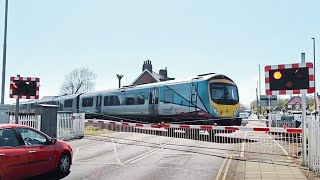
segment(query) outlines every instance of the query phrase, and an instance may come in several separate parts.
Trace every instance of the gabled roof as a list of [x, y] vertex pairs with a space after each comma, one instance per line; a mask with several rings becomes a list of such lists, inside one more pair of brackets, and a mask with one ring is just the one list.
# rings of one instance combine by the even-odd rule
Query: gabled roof
[[299, 96], [292, 96], [294, 97], [290, 97], [292, 98], [288, 100], [284, 105], [284, 106], [289, 105], [301, 104], [301, 97]]
[[153, 72], [151, 72], [147, 69], [145, 69], [131, 84], [131, 85], [136, 84], [136, 83], [143, 75], [147, 73], [148, 75], [152, 77], [155, 81], [156, 82], [161, 82], [161, 80], [159, 79], [163, 78], [160, 74]]

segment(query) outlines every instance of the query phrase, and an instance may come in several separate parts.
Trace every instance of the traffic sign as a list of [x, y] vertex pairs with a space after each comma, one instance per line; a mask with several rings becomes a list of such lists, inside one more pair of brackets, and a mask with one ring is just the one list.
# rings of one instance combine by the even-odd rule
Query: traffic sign
[[39, 97], [39, 90], [40, 82], [39, 78], [25, 77], [11, 77], [10, 80], [10, 98], [27, 99], [38, 99]]
[[265, 66], [265, 75], [266, 95], [275, 95], [296, 94], [300, 94], [303, 92], [308, 93], [312, 93], [315, 91], [314, 80], [313, 63], [294, 63], [296, 64], [291, 64], [273, 65]]

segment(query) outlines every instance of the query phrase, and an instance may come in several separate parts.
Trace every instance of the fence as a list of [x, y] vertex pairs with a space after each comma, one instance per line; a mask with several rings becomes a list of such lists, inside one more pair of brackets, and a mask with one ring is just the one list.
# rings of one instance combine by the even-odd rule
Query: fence
[[[155, 125], [135, 123], [119, 122], [104, 120], [89, 120], [87, 125], [96, 125], [114, 132], [107, 136], [121, 137], [123, 133], [130, 132], [127, 136], [138, 136], [138, 134], [149, 134], [144, 139], [144, 143], [160, 146], [166, 142], [166, 145], [185, 146], [194, 140], [202, 143], [201, 147], [211, 148], [211, 149], [228, 151], [232, 154], [238, 154], [243, 157], [245, 153], [256, 154], [254, 158], [266, 158], [270, 155], [282, 156], [284, 161], [288, 156], [299, 157], [302, 147], [302, 141], [301, 136], [302, 130], [298, 128], [276, 128], [258, 127], [236, 126], [231, 126], [227, 127], [221, 126], [197, 125], [187, 125], [169, 124]], [[176, 140], [175, 143], [168, 144], [168, 138]]]
[[[42, 129], [41, 128], [41, 116], [39, 115], [22, 115], [18, 117], [20, 118], [19, 119], [18, 123], [22, 125], [26, 125], [34, 128], [38, 130]], [[10, 116], [9, 121], [12, 124], [16, 123], [15, 122], [15, 116]]]
[[315, 117], [313, 116], [311, 119], [309, 116], [308, 121], [307, 139], [308, 159], [308, 165], [309, 169], [319, 174], [320, 172], [320, 144], [319, 140], [320, 136], [320, 125], [319, 116]]
[[[83, 113], [75, 113], [71, 114], [63, 113], [58, 113], [57, 116], [57, 138], [59, 139], [66, 140], [71, 139], [80, 138], [84, 137], [84, 128], [85, 114]], [[26, 125], [34, 128], [38, 130], [41, 130], [41, 115], [22, 115], [24, 116], [19, 116], [19, 124]], [[9, 121], [10, 123], [14, 124], [15, 122], [15, 118], [14, 116], [10, 116]]]
[[80, 113], [66, 114], [65, 113], [61, 114], [59, 113], [57, 116], [57, 138], [59, 139], [66, 140], [71, 139], [80, 138], [84, 137], [85, 119], [85, 115], [84, 113]]

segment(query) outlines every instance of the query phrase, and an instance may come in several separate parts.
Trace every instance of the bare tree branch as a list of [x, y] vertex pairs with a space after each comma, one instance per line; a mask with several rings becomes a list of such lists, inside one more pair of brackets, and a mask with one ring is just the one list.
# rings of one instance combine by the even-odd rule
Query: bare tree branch
[[62, 85], [60, 89], [60, 93], [63, 95], [75, 94], [80, 93], [90, 92], [90, 91], [94, 90], [94, 86], [95, 84], [94, 80], [96, 79], [96, 74], [88, 68], [76, 68], [70, 73], [65, 76], [65, 80]]

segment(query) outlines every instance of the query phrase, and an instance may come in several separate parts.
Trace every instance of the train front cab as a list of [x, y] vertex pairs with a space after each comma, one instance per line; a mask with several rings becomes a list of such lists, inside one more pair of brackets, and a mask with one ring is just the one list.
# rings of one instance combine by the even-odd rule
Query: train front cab
[[218, 117], [214, 122], [216, 124], [220, 126], [230, 126], [235, 125], [240, 126], [242, 121], [239, 117], [240, 104], [239, 103], [239, 96], [237, 87], [235, 83], [230, 79], [224, 76], [223, 78], [211, 79], [208, 83], [209, 94], [209, 98], [211, 109], [211, 113]]

